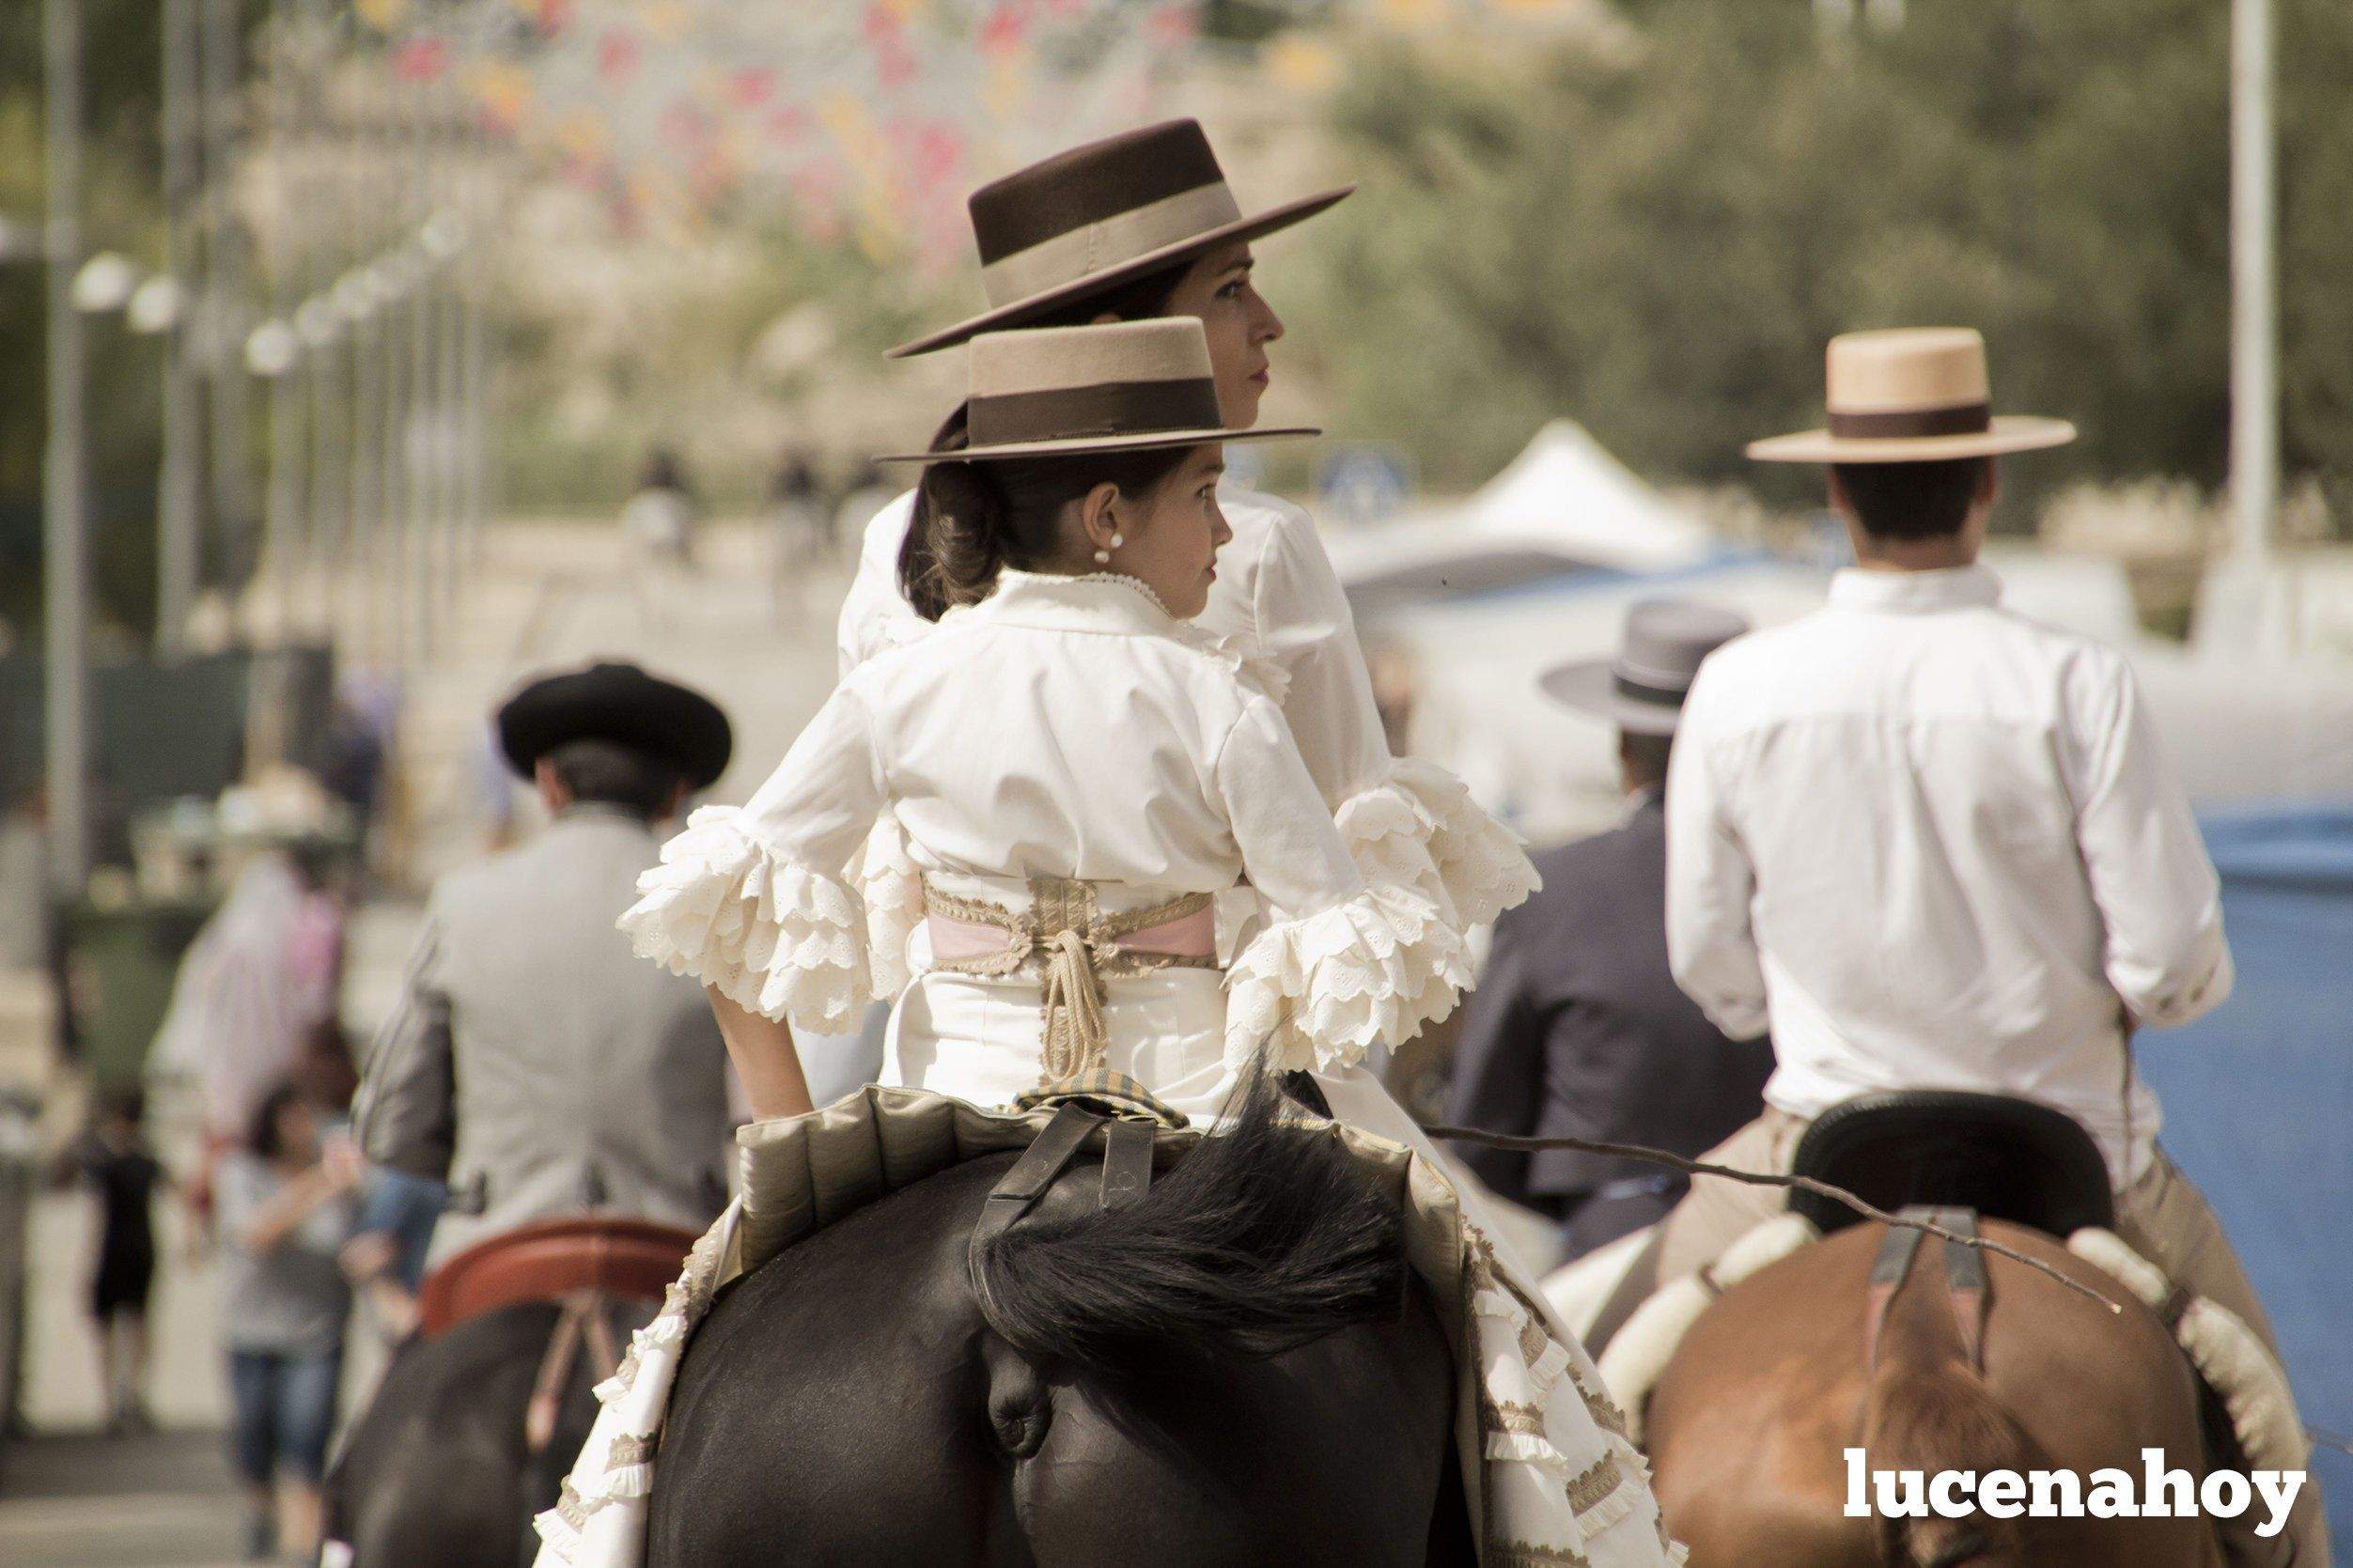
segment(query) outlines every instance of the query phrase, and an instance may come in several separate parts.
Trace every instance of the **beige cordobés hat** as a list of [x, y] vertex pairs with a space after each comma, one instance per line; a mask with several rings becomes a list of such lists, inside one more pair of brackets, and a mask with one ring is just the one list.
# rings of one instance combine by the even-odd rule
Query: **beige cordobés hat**
[[2066, 421], [2037, 416], [1992, 415], [1985, 346], [1981, 334], [1969, 328], [1916, 328], [1849, 333], [1832, 338], [1827, 351], [1826, 427], [1753, 442], [1745, 450], [1750, 458], [1765, 461], [1813, 463], [1895, 463], [1984, 457], [2062, 445], [2075, 439], [2075, 427]]
[[1321, 433], [1310, 427], [1229, 428], [1223, 425], [1203, 326], [1196, 318], [1185, 316], [1136, 321], [1003, 332], [980, 335], [972, 341], [966, 422], [969, 444], [963, 448], [884, 457], [881, 460], [928, 463], [1056, 456], [1306, 436]]
[[1351, 194], [1353, 185], [1333, 188], [1245, 215], [1197, 121], [1179, 119], [1145, 127], [1067, 150], [976, 190], [968, 202], [989, 309], [890, 350], [889, 358], [918, 354], [961, 343], [983, 332], [1015, 326], [1057, 308], [1187, 260], [1218, 244], [1260, 237], [1320, 212]]

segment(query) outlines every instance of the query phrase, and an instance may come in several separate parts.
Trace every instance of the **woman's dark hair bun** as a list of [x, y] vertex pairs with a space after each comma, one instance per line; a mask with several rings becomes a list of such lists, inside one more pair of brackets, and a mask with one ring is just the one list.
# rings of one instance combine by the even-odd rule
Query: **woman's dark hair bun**
[[929, 586], [937, 593], [937, 611], [910, 595], [919, 612], [933, 619], [954, 606], [979, 602], [992, 592], [1002, 567], [1007, 564], [1006, 507], [1004, 496], [983, 464], [944, 461], [928, 466], [919, 487], [914, 526], [924, 533], [930, 560]]

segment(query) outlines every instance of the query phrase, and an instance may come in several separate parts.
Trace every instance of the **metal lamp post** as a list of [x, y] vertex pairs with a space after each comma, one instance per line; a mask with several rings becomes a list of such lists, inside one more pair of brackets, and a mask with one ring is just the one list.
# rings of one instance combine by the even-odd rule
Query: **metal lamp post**
[[83, 323], [72, 298], [72, 282], [81, 270], [82, 39], [78, 0], [44, 0], [48, 228], [47, 352], [48, 427], [44, 469], [44, 757], [51, 887], [62, 898], [79, 897], [89, 865], [86, 629], [89, 563], [84, 414], [87, 384]]

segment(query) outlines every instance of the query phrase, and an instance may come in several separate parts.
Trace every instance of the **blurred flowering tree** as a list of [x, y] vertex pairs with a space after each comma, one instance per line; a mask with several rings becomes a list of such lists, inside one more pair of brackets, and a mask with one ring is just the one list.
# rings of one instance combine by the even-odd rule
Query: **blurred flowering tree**
[[[2066, 452], [2018, 466], [2022, 481], [2167, 474], [2219, 484], [2226, 463], [2228, 302], [2228, 8], [2206, 0], [1911, 0], [1908, 7], [1848, 8], [1901, 24], [1824, 27], [1809, 0], [1632, 0], [1620, 25], [1504, 50], [1480, 33], [1378, 42], [1359, 55], [1331, 111], [1344, 163], [1367, 192], [1302, 237], [1302, 311], [1317, 341], [1350, 346], [1331, 364], [1343, 428], [1407, 444], [1439, 483], [1479, 480], [1550, 416], [1570, 413], [1641, 469], [1662, 476], [1811, 487], [1807, 474], [1753, 474], [1738, 456], [1742, 440], [1819, 416], [1821, 343], [1841, 329], [1909, 322], [1974, 323], [1989, 337], [2000, 402], [2076, 418], [2086, 439]], [[2287, 470], [2353, 480], [2353, 301], [2344, 246], [2353, 200], [2353, 120], [2342, 108], [2353, 70], [2353, 9], [2339, 0], [2280, 0], [2283, 344]]]

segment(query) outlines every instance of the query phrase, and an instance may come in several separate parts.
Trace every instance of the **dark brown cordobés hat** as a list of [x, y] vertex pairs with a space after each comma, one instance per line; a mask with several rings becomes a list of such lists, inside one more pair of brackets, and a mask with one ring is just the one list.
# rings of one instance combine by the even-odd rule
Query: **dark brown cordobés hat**
[[1342, 186], [1244, 215], [1198, 122], [1183, 118], [1132, 131], [1057, 154], [976, 190], [968, 201], [989, 310], [892, 349], [891, 358], [922, 353], [958, 344], [982, 332], [1020, 325], [1038, 316], [1189, 259], [1218, 244], [1259, 237], [1302, 220], [1344, 199], [1355, 187]]

